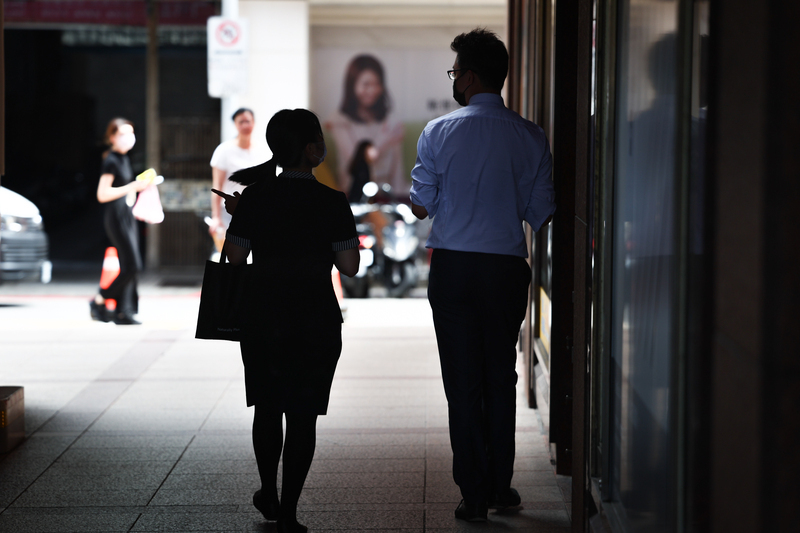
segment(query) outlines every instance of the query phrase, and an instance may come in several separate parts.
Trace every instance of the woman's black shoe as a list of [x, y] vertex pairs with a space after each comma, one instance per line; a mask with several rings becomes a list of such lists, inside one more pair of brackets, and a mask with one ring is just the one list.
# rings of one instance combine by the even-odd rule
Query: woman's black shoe
[[274, 499], [267, 502], [260, 489], [253, 494], [253, 504], [262, 514], [266, 520], [273, 521], [278, 520], [280, 509], [280, 504], [276, 494]]
[[114, 315], [114, 323], [118, 325], [141, 325], [141, 322], [135, 320], [132, 316], [122, 313]]
[[463, 498], [455, 511], [455, 517], [458, 519], [473, 522], [486, 521], [488, 511], [486, 503], [476, 504], [467, 503]]
[[107, 310], [104, 304], [97, 304], [94, 300], [90, 300], [89, 304], [90, 306], [90, 315], [93, 320], [104, 322], [108, 322], [110, 321]]
[[296, 519], [291, 520], [279, 519], [277, 523], [277, 529], [278, 533], [307, 533], [308, 529], [307, 527], [297, 522]]

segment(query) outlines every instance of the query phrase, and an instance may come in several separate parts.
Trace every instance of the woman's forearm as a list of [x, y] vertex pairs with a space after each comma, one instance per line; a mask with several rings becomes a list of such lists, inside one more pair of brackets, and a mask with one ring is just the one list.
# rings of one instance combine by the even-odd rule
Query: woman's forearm
[[106, 203], [114, 201], [125, 196], [130, 192], [134, 192], [137, 190], [134, 181], [123, 186], [117, 187], [112, 187], [113, 179], [113, 175], [108, 174], [102, 176], [98, 185], [97, 198], [100, 203]]

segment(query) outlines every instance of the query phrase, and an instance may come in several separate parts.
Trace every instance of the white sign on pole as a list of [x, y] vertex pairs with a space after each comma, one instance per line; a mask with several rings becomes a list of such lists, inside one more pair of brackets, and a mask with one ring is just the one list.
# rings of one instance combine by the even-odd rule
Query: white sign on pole
[[208, 94], [213, 97], [225, 97], [245, 93], [247, 81], [247, 20], [239, 18], [215, 17], [208, 18], [207, 29], [208, 57]]

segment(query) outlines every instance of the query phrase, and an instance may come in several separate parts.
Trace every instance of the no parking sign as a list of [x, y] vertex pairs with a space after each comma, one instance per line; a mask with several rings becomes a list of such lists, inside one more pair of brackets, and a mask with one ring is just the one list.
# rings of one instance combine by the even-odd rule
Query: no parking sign
[[213, 97], [225, 97], [244, 93], [246, 89], [247, 77], [247, 21], [239, 18], [209, 17], [207, 25], [208, 60], [208, 94]]

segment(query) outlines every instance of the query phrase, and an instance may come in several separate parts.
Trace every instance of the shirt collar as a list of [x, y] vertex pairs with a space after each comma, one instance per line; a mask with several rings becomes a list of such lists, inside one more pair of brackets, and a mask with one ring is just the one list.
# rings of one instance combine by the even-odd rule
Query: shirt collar
[[495, 105], [505, 107], [504, 102], [502, 96], [497, 94], [491, 93], [478, 93], [471, 97], [468, 105], [473, 105], [477, 104], [482, 105]]
[[315, 176], [309, 173], [298, 171], [284, 171], [278, 176], [284, 178], [290, 178], [307, 179], [316, 180]]

